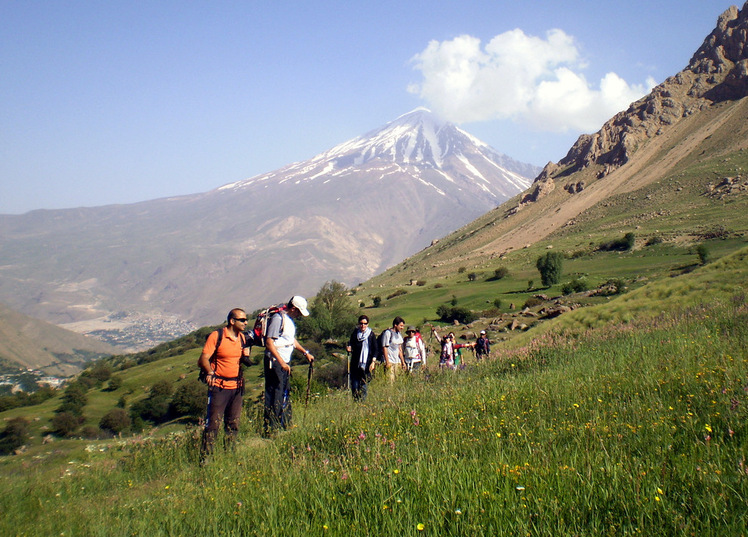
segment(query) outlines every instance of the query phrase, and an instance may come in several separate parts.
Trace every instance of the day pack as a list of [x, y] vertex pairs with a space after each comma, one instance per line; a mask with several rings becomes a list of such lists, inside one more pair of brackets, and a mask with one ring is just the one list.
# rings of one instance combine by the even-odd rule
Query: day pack
[[[265, 346], [265, 337], [267, 334], [267, 328], [268, 322], [271, 316], [276, 313], [280, 313], [286, 310], [287, 306], [284, 304], [282, 305], [272, 306], [259, 312], [256, 318], [253, 329], [245, 333], [249, 346]], [[281, 331], [283, 330], [283, 326], [281, 326]]]
[[384, 338], [386, 332], [390, 331], [389, 327], [383, 331], [378, 337], [377, 343], [378, 343], [377, 361], [381, 362], [385, 362], [384, 350], [385, 344], [385, 336]]

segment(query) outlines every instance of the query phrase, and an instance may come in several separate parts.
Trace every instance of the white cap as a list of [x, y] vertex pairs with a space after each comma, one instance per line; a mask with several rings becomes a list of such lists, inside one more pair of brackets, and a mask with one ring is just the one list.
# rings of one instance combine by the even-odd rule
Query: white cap
[[309, 312], [307, 308], [308, 304], [306, 299], [300, 296], [293, 296], [289, 302], [289, 304], [295, 307], [300, 311], [303, 316], [309, 316]]
[[486, 331], [485, 330], [481, 330], [480, 333], [481, 334], [486, 334]]

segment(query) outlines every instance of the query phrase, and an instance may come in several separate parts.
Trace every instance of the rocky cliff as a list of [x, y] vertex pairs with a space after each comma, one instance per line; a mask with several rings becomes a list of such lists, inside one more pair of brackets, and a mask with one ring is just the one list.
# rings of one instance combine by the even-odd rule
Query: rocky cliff
[[582, 135], [558, 164], [549, 163], [535, 180], [532, 187], [523, 197], [520, 205], [535, 201], [554, 190], [553, 178], [562, 173], [566, 175], [587, 168], [594, 167], [598, 180], [626, 164], [642, 142], [662, 134], [683, 119], [717, 103], [728, 100], [735, 100], [748, 96], [748, 1], [741, 10], [734, 6], [725, 11], [718, 19], [717, 26], [706, 38], [685, 69], [654, 88], [650, 94], [631, 104], [627, 110], [614, 116], [597, 133]]

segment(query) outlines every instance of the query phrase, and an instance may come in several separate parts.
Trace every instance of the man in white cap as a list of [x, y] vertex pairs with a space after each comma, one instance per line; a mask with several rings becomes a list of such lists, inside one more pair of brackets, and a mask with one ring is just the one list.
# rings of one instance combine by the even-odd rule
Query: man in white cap
[[485, 330], [481, 330], [479, 338], [476, 340], [475, 347], [476, 356], [477, 360], [488, 357], [490, 352], [490, 342], [487, 337]]
[[286, 307], [275, 313], [268, 319], [267, 330], [265, 338], [264, 373], [265, 378], [264, 417], [265, 433], [267, 434], [279, 428], [285, 429], [291, 424], [292, 415], [290, 397], [290, 377], [291, 369], [289, 365], [294, 348], [303, 354], [311, 364], [314, 358], [296, 339], [296, 328], [293, 320], [301, 316], [308, 316], [307, 300], [300, 296], [293, 296], [288, 302]]

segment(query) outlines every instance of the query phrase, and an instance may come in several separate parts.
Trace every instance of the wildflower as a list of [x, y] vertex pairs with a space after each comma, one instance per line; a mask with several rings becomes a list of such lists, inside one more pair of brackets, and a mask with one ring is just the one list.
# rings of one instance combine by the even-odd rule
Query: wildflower
[[395, 474], [399, 474], [400, 472], [400, 470], [399, 469], [395, 469], [393, 473]]
[[460, 509], [456, 509], [455, 512], [455, 514], [460, 515], [462, 514], [462, 511]]
[[327, 524], [323, 525], [323, 530], [327, 531], [329, 529], [327, 525], [325, 525]]
[[363, 431], [359, 434], [358, 438], [362, 440], [366, 438], [366, 436], [364, 432]]
[[423, 523], [419, 523], [418, 525], [417, 523], [417, 530], [419, 531], [423, 531], [425, 529], [425, 525]]
[[705, 424], [705, 430], [710, 433], [714, 432], [712, 430], [712, 429], [708, 423], [706, 426]]

